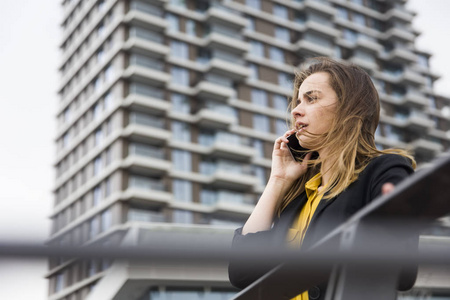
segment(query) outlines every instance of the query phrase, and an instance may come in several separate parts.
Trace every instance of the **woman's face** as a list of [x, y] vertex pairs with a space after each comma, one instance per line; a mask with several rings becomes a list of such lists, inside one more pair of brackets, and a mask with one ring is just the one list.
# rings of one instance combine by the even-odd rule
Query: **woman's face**
[[304, 80], [299, 89], [297, 106], [291, 112], [295, 120], [295, 126], [298, 131], [297, 136], [302, 147], [307, 148], [313, 148], [318, 146], [317, 142], [313, 141], [314, 137], [309, 136], [305, 131], [314, 134], [322, 134], [327, 132], [330, 128], [336, 112], [337, 96], [335, 92], [329, 84], [329, 74], [325, 72], [318, 72], [309, 76]]

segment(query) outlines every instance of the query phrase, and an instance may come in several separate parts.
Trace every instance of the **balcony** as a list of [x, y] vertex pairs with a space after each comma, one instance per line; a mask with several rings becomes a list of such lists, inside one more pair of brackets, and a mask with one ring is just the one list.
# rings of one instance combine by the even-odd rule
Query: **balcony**
[[229, 125], [237, 123], [236, 117], [228, 115], [212, 110], [204, 108], [204, 109], [199, 110], [195, 116], [199, 125], [207, 128], [224, 129], [228, 128]]
[[222, 59], [214, 58], [210, 60], [205, 71], [207, 72], [214, 73], [231, 78], [235, 80], [242, 80], [250, 76], [250, 71], [247, 67], [228, 61]]
[[308, 21], [304, 23], [305, 27], [305, 31], [312, 31], [316, 34], [319, 34], [323, 36], [327, 36], [333, 38], [338, 38], [340, 34], [340, 31], [334, 28], [320, 23], [316, 21], [310, 20], [308, 20]]
[[399, 40], [409, 42], [414, 42], [415, 36], [413, 32], [406, 29], [396, 27], [390, 29], [384, 34], [383, 38], [387, 40]]
[[377, 69], [378, 66], [376, 62], [374, 61], [370, 61], [366, 59], [357, 56], [353, 56], [353, 57], [349, 59], [349, 61], [367, 70], [372, 70]]
[[156, 58], [162, 58], [168, 55], [170, 51], [169, 47], [157, 42], [137, 37], [129, 37], [125, 43], [123, 49], [131, 52], [136, 53], [147, 55]]
[[383, 46], [378, 43], [377, 41], [369, 39], [370, 38], [363, 38], [359, 36], [358, 37], [356, 40], [355, 47], [358, 48], [374, 53], [378, 53], [382, 51], [383, 50]]
[[313, 11], [328, 15], [331, 19], [335, 14], [335, 9], [326, 2], [322, 1], [312, 0], [305, 0], [304, 2], [305, 10], [309, 11]]
[[254, 148], [245, 145], [241, 145], [231, 144], [224, 142], [216, 141], [213, 145], [208, 148], [207, 154], [212, 157], [229, 159], [237, 161], [249, 162], [256, 154], [256, 152]]
[[425, 78], [421, 75], [420, 74], [408, 69], [405, 69], [400, 77], [399, 77], [401, 81], [405, 82], [409, 84], [416, 85], [425, 85], [426, 83]]
[[258, 178], [252, 175], [240, 173], [240, 174], [218, 169], [210, 178], [210, 183], [212, 187], [243, 191], [252, 190], [259, 182]]
[[123, 192], [120, 198], [121, 200], [128, 201], [134, 204], [136, 204], [150, 208], [158, 208], [167, 206], [172, 200], [172, 194], [166, 191], [159, 190], [153, 189], [148, 189], [136, 187], [130, 187], [125, 191]]
[[169, 102], [159, 99], [151, 97], [141, 95], [137, 94], [129, 94], [122, 103], [122, 107], [127, 107], [134, 111], [149, 112], [156, 115], [164, 115], [170, 110], [171, 106]]
[[237, 30], [241, 30], [247, 26], [247, 20], [244, 18], [215, 7], [208, 8], [206, 15], [206, 20], [205, 18], [206, 23], [211, 24], [217, 24], [222, 25], [233, 28]]
[[127, 169], [134, 173], [144, 174], [152, 176], [153, 175], [163, 175], [168, 173], [172, 167], [172, 165], [169, 161], [157, 158], [141, 156], [136, 154], [131, 154], [123, 161], [122, 166]]
[[413, 132], [418, 132], [425, 133], [435, 126], [435, 122], [427, 118], [425, 114], [417, 113], [411, 113], [409, 117], [405, 120], [405, 128]]
[[149, 68], [135, 65], [129, 65], [123, 74], [123, 77], [131, 80], [149, 84], [157, 87], [164, 86], [171, 81], [171, 77], [168, 73], [154, 69]]
[[139, 11], [135, 10], [131, 10], [126, 14], [124, 18], [124, 22], [129, 24], [133, 26], [137, 26], [156, 31], [163, 31], [167, 28], [168, 22], [164, 18]]
[[421, 138], [420, 138], [409, 144], [411, 145], [413, 150], [416, 154], [419, 153], [426, 156], [434, 156], [443, 150], [443, 146], [441, 144], [434, 142]]
[[215, 216], [229, 218], [233, 218], [238, 217], [236, 218], [248, 217], [254, 209], [254, 205], [239, 203], [231, 203], [228, 201], [219, 199], [216, 204], [213, 208], [212, 212]]
[[227, 51], [241, 55], [249, 51], [250, 46], [247, 42], [240, 40], [236, 38], [230, 37], [220, 33], [212, 32], [204, 39], [205, 47]]
[[299, 40], [295, 45], [295, 51], [302, 55], [309, 56], [315, 56], [319, 55], [326, 56], [332, 56], [333, 52], [333, 48], [322, 45], [306, 40]]
[[403, 64], [407, 64], [412, 63], [417, 61], [417, 57], [411, 50], [399, 48], [397, 48], [384, 55], [384, 59], [397, 63]]
[[409, 12], [406, 11], [395, 7], [392, 8], [384, 14], [385, 20], [385, 21], [389, 21], [393, 19], [397, 19], [408, 23], [412, 22], [413, 18], [413, 15]]
[[154, 145], [163, 145], [167, 143], [170, 139], [173, 134], [169, 131], [164, 129], [138, 124], [130, 124], [123, 130], [122, 135], [124, 137], [129, 138], [129, 140], [137, 142], [143, 142], [148, 143]]
[[402, 103], [407, 106], [414, 107], [424, 107], [428, 106], [428, 100], [423, 94], [418, 91], [416, 92], [408, 91], [404, 97]]
[[225, 101], [230, 98], [234, 96], [235, 92], [235, 90], [229, 87], [223, 86], [212, 82], [206, 81], [201, 81], [196, 85], [195, 89], [195, 93], [197, 97], [201, 98], [221, 101]]

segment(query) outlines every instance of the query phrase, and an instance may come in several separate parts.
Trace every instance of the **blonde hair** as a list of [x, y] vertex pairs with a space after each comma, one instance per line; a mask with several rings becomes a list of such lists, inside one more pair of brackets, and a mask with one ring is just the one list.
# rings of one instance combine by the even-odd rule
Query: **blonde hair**
[[[378, 93], [369, 75], [361, 68], [353, 64], [346, 64], [327, 58], [321, 57], [312, 59], [310, 64], [295, 75], [293, 96], [289, 104], [290, 111], [296, 107], [299, 89], [304, 80], [313, 73], [324, 72], [329, 75], [329, 83], [337, 96], [337, 105], [335, 109], [336, 114], [328, 132], [319, 135], [310, 133], [305, 133], [320, 140], [321, 145], [309, 150], [314, 151], [327, 148], [327, 159], [331, 157], [332, 163], [328, 171], [331, 175], [328, 185], [320, 192], [324, 194], [324, 199], [331, 199], [343, 192], [350, 184], [357, 180], [359, 175], [365, 168], [372, 158], [388, 153], [401, 155], [410, 159], [414, 168], [416, 166], [414, 158], [406, 151], [401, 149], [394, 149], [378, 150], [375, 145], [375, 132], [378, 125], [380, 113], [380, 105]], [[308, 161], [308, 171], [296, 181], [285, 196], [278, 208], [278, 214], [294, 199], [303, 192], [306, 182], [319, 172], [323, 159], [319, 157]], [[295, 127], [295, 120], [291, 118], [291, 127]]]

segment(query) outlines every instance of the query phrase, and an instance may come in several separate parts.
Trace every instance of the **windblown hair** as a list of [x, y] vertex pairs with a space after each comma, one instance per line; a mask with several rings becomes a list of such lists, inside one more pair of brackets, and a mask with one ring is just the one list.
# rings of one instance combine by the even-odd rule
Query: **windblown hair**
[[[401, 149], [394, 149], [378, 150], [375, 145], [375, 132], [378, 125], [380, 114], [380, 105], [378, 93], [369, 75], [362, 69], [355, 65], [338, 62], [328, 58], [319, 57], [313, 59], [309, 65], [304, 70], [297, 73], [295, 77], [293, 96], [288, 107], [291, 112], [297, 105], [299, 89], [304, 80], [309, 76], [315, 73], [322, 72], [328, 73], [330, 85], [337, 95], [337, 104], [333, 108], [335, 115], [328, 133], [320, 134], [305, 133], [319, 143], [309, 150], [316, 151], [326, 148], [328, 152], [325, 158], [312, 159], [308, 161], [308, 170], [292, 186], [278, 208], [278, 214], [304, 190], [306, 182], [319, 172], [323, 159], [332, 161], [331, 167], [327, 170], [331, 175], [330, 180], [322, 191], [324, 199], [331, 199], [343, 192], [350, 184], [357, 180], [359, 175], [373, 158], [383, 154], [394, 153], [409, 158], [414, 168], [416, 166], [414, 158], [406, 151]], [[291, 128], [295, 127], [295, 119], [291, 118]]]

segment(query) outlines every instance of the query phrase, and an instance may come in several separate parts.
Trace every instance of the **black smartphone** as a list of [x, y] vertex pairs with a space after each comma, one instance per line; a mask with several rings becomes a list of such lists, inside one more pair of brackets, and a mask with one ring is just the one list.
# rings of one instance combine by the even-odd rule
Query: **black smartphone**
[[[289, 141], [287, 145], [293, 158], [297, 161], [303, 158], [308, 153], [308, 149], [304, 148], [300, 145], [295, 133], [287, 137], [288, 141]], [[311, 157], [311, 159], [315, 159], [318, 157], [318, 153], [314, 152]]]

